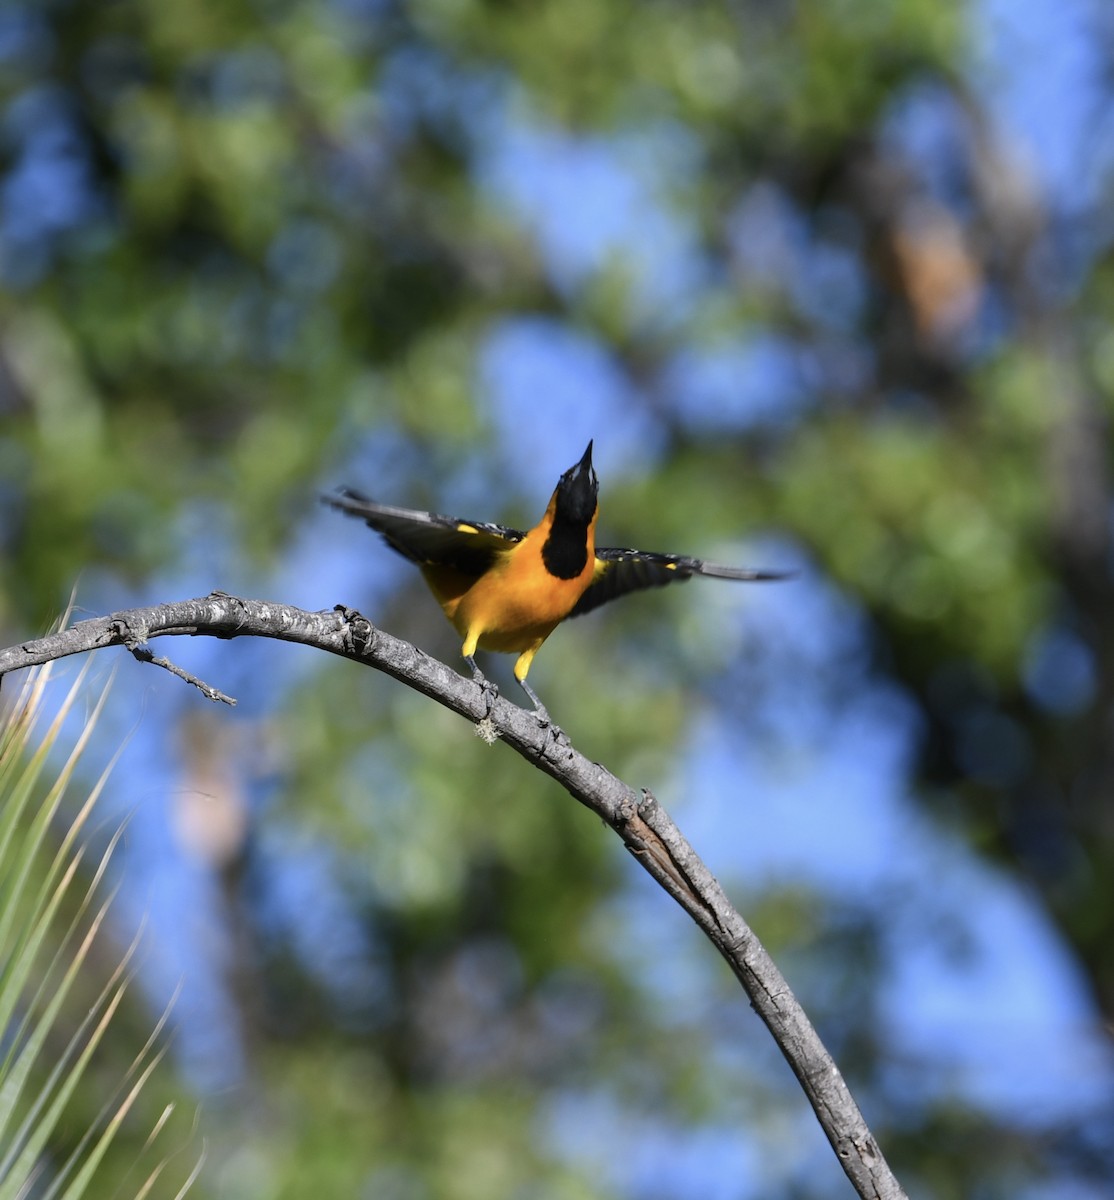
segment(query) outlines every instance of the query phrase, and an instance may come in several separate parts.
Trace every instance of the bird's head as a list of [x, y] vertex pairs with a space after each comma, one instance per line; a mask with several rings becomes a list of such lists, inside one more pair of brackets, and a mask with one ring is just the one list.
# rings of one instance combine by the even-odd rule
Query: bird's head
[[556, 507], [555, 517], [560, 521], [587, 526], [596, 514], [598, 489], [598, 480], [591, 461], [593, 443], [590, 441], [580, 461], [565, 472], [560, 478], [554, 496]]

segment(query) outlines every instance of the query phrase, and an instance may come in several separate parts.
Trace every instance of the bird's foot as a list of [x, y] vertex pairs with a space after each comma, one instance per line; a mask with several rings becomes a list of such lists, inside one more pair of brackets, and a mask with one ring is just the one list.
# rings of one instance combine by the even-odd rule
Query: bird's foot
[[559, 751], [563, 746], [571, 745], [570, 739], [563, 729], [551, 720], [543, 708], [541, 713], [537, 714], [540, 726], [546, 731], [546, 738], [538, 754], [544, 758], [551, 745]]
[[544, 710], [536, 714], [545, 736], [538, 753], [539, 758], [545, 758], [551, 750], [558, 755], [562, 749], [572, 746], [570, 739], [563, 729], [552, 721]]
[[528, 683], [524, 679], [518, 681], [534, 704], [534, 712], [540, 727], [546, 731], [546, 737], [539, 752], [539, 756], [543, 756], [548, 748], [550, 741], [559, 746], [563, 740], [566, 744], [570, 741], [567, 736], [559, 726], [553, 721], [544, 705]]
[[477, 735], [490, 744], [494, 742], [498, 736], [492, 717], [495, 702], [499, 695], [499, 688], [485, 676], [471, 657], [466, 657], [467, 661], [472, 670], [473, 681], [479, 685], [484, 696], [486, 705], [484, 715], [477, 723], [476, 729]]

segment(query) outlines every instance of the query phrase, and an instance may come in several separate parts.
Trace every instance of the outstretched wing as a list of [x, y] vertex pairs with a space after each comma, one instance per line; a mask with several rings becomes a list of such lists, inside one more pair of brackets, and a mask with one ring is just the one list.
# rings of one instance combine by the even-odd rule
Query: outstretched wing
[[449, 567], [466, 575], [478, 577], [490, 567], [500, 554], [525, 537], [523, 531], [495, 524], [463, 520], [427, 512], [379, 504], [355, 490], [343, 488], [336, 494], [322, 497], [323, 502], [349, 515], [363, 519], [370, 527], [380, 533], [390, 547], [416, 564]]
[[633, 591], [661, 586], [697, 575], [740, 581], [772, 581], [791, 577], [792, 573], [723, 566], [688, 556], [608, 547], [597, 547], [595, 553], [596, 562], [593, 580], [569, 615], [576, 616], [591, 611], [600, 605]]

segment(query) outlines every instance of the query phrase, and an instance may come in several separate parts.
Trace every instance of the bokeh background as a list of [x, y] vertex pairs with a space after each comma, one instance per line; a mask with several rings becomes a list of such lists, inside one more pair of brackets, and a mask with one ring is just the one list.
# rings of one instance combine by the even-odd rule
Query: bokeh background
[[[1104, 0], [544, 0], [531, 4], [470, 0], [4, 0], [0, 15], [0, 627], [5, 645], [45, 629], [75, 593], [79, 615], [221, 590], [323, 609], [342, 601], [454, 664], [459, 644], [412, 570], [366, 530], [317, 504], [319, 492], [344, 482], [395, 503], [523, 525], [537, 519], [558, 474], [595, 438], [606, 542], [799, 571], [793, 583], [749, 588], [700, 581], [612, 606], [557, 631], [530, 678], [578, 748], [665, 802], [775, 955], [827, 1040], [908, 1192], [925, 1200], [1098, 1200], [1114, 1190], [1114, 600], [1110, 423], [1114, 397], [1114, 16]], [[89, 771], [126, 743], [104, 803], [104, 831], [129, 820], [114, 927], [122, 945], [144, 921], [143, 996], [105, 1056], [129, 1062], [138, 1033], [180, 985], [172, 1056], [149, 1108], [177, 1097], [181, 1164], [207, 1150], [197, 1197], [535, 1200], [844, 1198], [850, 1191], [797, 1086], [724, 966], [599, 824], [524, 762], [384, 676], [283, 644], [181, 640], [166, 652], [240, 701], [232, 712], [127, 657], [94, 665], [90, 695], [117, 668]], [[510, 660], [485, 663], [508, 686]]]

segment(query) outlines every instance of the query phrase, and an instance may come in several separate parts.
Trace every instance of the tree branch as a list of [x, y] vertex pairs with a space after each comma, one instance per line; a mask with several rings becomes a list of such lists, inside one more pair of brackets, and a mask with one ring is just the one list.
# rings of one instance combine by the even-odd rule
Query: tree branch
[[884, 1159], [843, 1078], [776, 965], [667, 813], [649, 792], [637, 792], [540, 725], [534, 715], [502, 698], [492, 700], [475, 683], [408, 643], [383, 632], [351, 609], [309, 612], [281, 604], [237, 598], [218, 592], [203, 598], [126, 611], [84, 621], [48, 636], [0, 651], [0, 675], [90, 650], [119, 645], [184, 677], [212, 699], [228, 700], [214, 689], [143, 650], [148, 639], [163, 636], [267, 637], [311, 646], [379, 669], [473, 722], [488, 719], [507, 744], [561, 784], [616, 832], [639, 863], [689, 914], [728, 963], [801, 1084], [847, 1176], [862, 1200], [904, 1200], [905, 1194]]

